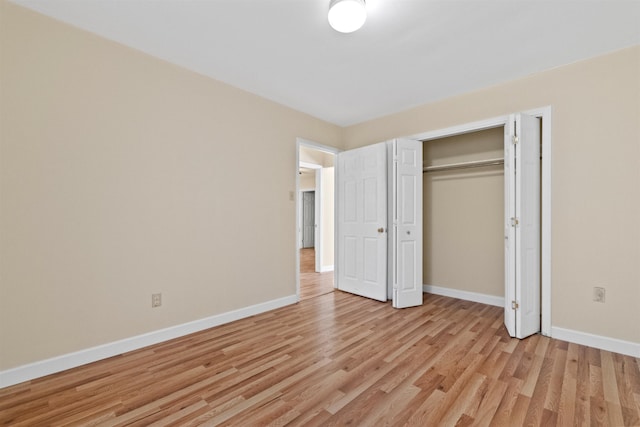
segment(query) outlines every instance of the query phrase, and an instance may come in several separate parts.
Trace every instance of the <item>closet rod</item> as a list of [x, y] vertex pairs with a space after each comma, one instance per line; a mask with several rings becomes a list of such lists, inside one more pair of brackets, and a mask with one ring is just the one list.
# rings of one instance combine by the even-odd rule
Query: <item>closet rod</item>
[[490, 159], [474, 161], [457, 163], [444, 165], [430, 166], [423, 168], [423, 172], [429, 172], [444, 171], [449, 170], [471, 168], [478, 167], [504, 164], [504, 158], [493, 158], [495, 159]]

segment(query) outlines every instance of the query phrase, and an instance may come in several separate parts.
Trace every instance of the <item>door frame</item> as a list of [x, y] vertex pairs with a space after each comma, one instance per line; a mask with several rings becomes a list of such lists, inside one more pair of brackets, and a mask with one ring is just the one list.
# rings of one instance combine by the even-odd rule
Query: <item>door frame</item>
[[[298, 137], [296, 141], [295, 185], [295, 191], [290, 196], [290, 200], [295, 202], [296, 207], [295, 236], [296, 241], [295, 248], [295, 269], [296, 291], [296, 298], [299, 303], [300, 299], [300, 238], [301, 216], [301, 208], [299, 200], [300, 194], [300, 183], [299, 168], [301, 164], [300, 159], [300, 147], [304, 146], [311, 149], [328, 153], [335, 155], [341, 151], [340, 149], [318, 143], [313, 141]], [[318, 172], [322, 169], [317, 169], [316, 174], [316, 214], [320, 209], [320, 215], [316, 217], [316, 222], [318, 226], [315, 243], [316, 247], [316, 264], [320, 262], [320, 269], [322, 265], [322, 259], [321, 255], [323, 242], [321, 230], [321, 221], [322, 203], [320, 193], [322, 190], [318, 183]], [[335, 190], [334, 192], [334, 207], [335, 205]], [[335, 242], [334, 244], [334, 255], [335, 253]], [[335, 208], [334, 210], [334, 219], [335, 217]]]
[[[552, 157], [551, 143], [552, 127], [552, 110], [551, 105], [539, 108], [517, 112], [537, 117], [542, 119], [541, 140], [541, 250], [541, 334], [545, 336], [551, 336], [551, 256], [552, 218], [551, 211], [552, 189], [551, 185], [552, 173], [551, 165]], [[405, 138], [424, 141], [468, 133], [505, 126], [509, 120], [510, 114], [492, 118], [408, 136]]]

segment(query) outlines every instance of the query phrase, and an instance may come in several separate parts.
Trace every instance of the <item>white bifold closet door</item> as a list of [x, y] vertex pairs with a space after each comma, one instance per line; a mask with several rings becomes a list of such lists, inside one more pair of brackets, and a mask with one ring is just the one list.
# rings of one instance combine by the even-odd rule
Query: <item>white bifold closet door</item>
[[423, 290], [422, 285], [423, 261], [422, 257], [423, 249], [423, 180], [422, 176], [423, 162], [423, 145], [421, 141], [402, 139], [397, 139], [388, 143], [391, 160], [389, 185], [390, 197], [389, 257], [390, 261], [389, 272], [389, 284], [393, 306], [397, 308], [403, 308], [422, 305]]
[[540, 119], [522, 114], [511, 115], [505, 129], [504, 156], [505, 198], [505, 325], [511, 337], [524, 338], [540, 331], [540, 143]]
[[409, 140], [395, 140], [339, 153], [336, 159], [337, 241], [336, 252], [336, 284], [338, 289], [381, 301], [393, 300], [393, 306], [399, 308], [422, 304], [422, 142]]

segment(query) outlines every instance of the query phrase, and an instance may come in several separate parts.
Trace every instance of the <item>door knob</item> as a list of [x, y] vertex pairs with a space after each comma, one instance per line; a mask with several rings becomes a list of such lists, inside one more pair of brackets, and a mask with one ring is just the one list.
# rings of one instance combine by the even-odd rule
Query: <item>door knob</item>
[[383, 227], [379, 227], [377, 231], [380, 233], [383, 233], [385, 231]]

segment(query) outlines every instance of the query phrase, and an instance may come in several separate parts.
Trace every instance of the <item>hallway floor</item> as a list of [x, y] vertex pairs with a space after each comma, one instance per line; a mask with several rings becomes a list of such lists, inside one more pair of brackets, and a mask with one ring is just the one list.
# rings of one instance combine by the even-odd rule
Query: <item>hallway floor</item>
[[334, 272], [315, 273], [315, 248], [304, 248], [300, 250], [300, 299], [303, 300], [332, 292], [334, 289]]

